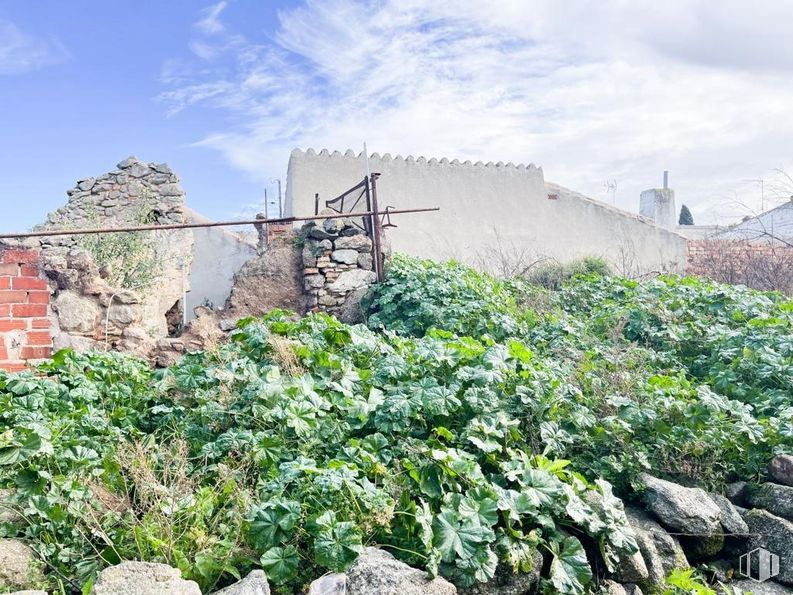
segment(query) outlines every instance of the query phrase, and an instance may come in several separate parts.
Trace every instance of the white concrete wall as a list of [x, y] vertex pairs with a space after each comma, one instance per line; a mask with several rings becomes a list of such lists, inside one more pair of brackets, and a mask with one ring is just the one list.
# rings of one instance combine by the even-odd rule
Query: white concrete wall
[[[601, 256], [622, 268], [631, 259], [637, 271], [685, 269], [686, 241], [683, 237], [655, 225], [643, 218], [614, 208], [561, 187], [545, 183], [542, 169], [532, 165], [466, 163], [384, 156], [370, 156], [371, 171], [382, 174], [377, 183], [380, 208], [390, 205], [396, 208], [439, 207], [441, 212], [393, 216], [398, 228], [387, 230], [395, 251], [440, 260], [452, 258], [478, 265], [498, 245], [513, 254], [523, 253], [550, 257], [562, 262], [589, 255]], [[314, 211], [314, 193], [320, 192], [320, 205], [358, 183], [364, 176], [364, 160], [361, 155], [294, 150], [290, 156], [286, 196], [286, 215], [311, 215]]]
[[[187, 321], [195, 318], [193, 311], [195, 307], [204, 304], [207, 300], [217, 307], [223, 307], [231, 291], [234, 274], [251, 258], [256, 255], [256, 246], [223, 228], [215, 227], [193, 229], [193, 260], [189, 278], [189, 292], [186, 299]], [[208, 219], [189, 209], [185, 209], [187, 221], [191, 223], [206, 223]]]
[[780, 206], [730, 227], [719, 234], [716, 239], [744, 240], [756, 243], [793, 243], [793, 200]]

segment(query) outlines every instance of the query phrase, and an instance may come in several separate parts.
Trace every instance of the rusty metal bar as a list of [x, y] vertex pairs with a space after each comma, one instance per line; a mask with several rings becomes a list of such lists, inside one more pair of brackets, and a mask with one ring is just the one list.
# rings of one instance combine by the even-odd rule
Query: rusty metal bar
[[380, 213], [378, 209], [376, 186], [376, 181], [379, 175], [375, 173], [370, 174], [371, 197], [372, 201], [371, 203], [373, 234], [373, 242], [375, 265], [375, 271], [379, 282], [384, 281], [384, 276], [381, 240]]
[[[217, 222], [131, 226], [115, 228], [76, 229], [50, 230], [33, 232], [0, 234], [0, 239], [16, 239], [78, 235], [91, 235], [109, 233], [187, 229], [236, 226], [245, 225], [261, 225], [279, 223], [290, 223], [304, 221], [343, 218], [369, 217], [377, 214], [374, 210], [355, 213], [342, 213], [335, 215], [319, 215], [303, 217], [296, 217], [269, 219], [259, 219], [235, 221], [223, 221]], [[402, 214], [440, 211], [439, 206], [430, 208], [420, 208], [396, 210], [389, 211], [392, 214]]]

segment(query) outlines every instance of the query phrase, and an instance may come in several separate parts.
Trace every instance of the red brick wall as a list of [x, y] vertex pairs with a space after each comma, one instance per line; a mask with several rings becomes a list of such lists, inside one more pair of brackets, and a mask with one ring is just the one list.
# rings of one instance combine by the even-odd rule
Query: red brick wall
[[50, 330], [50, 322], [47, 316], [49, 293], [47, 281], [41, 275], [39, 264], [39, 251], [29, 249], [5, 248], [0, 245], [0, 370], [17, 371], [24, 369], [29, 362], [49, 357], [52, 351], [52, 340]]

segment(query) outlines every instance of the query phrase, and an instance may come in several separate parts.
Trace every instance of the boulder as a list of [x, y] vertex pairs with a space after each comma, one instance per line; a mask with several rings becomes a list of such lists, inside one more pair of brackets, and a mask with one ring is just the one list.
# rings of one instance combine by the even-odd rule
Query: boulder
[[689, 564], [681, 546], [677, 539], [669, 534], [656, 522], [643, 511], [632, 507], [626, 507], [625, 511], [629, 522], [635, 533], [637, 542], [648, 572], [647, 580], [637, 581], [640, 585], [658, 589], [664, 585], [666, 576], [673, 570], [677, 568], [688, 568]]
[[372, 270], [373, 266], [374, 260], [371, 254], [363, 252], [364, 253], [359, 253], [358, 259], [357, 263], [360, 268], [367, 270]]
[[351, 270], [343, 271], [339, 276], [332, 284], [327, 287], [329, 291], [339, 294], [345, 294], [349, 292], [363, 287], [367, 287], [376, 282], [377, 278], [375, 272], [358, 269], [353, 269]]
[[40, 590], [23, 590], [19, 591], [15, 591], [11, 593], [7, 594], [10, 595], [48, 595], [46, 591]]
[[270, 595], [270, 590], [268, 581], [265, 573], [261, 570], [254, 570], [245, 578], [240, 581], [229, 586], [215, 593], [215, 595]]
[[793, 486], [793, 455], [776, 455], [770, 462], [767, 469], [768, 473], [775, 482], [787, 486]]
[[338, 319], [347, 324], [356, 324], [364, 322], [365, 318], [365, 312], [360, 302], [370, 289], [367, 287], [362, 287], [347, 294], [337, 314]]
[[720, 522], [725, 532], [729, 534], [734, 534], [744, 536], [748, 533], [748, 528], [745, 522], [741, 516], [737, 508], [725, 497], [719, 494], [709, 494], [710, 498], [719, 508], [721, 512]]
[[340, 233], [343, 229], [353, 225], [349, 219], [340, 217], [335, 218], [330, 218], [324, 220], [322, 225], [324, 230], [329, 233], [336, 235]]
[[364, 552], [347, 571], [347, 595], [354, 595], [440, 595], [453, 595], [457, 593], [455, 586], [442, 578], [431, 579], [426, 572], [413, 568], [397, 560], [389, 553], [378, 549], [369, 547]]
[[122, 563], [104, 570], [99, 574], [91, 595], [202, 595], [198, 584], [192, 581], [182, 580], [180, 570], [163, 564], [133, 561]]
[[639, 480], [648, 488], [642, 497], [646, 506], [663, 525], [674, 531], [710, 535], [720, 532], [721, 528], [721, 511], [706, 492], [698, 488], [689, 488], [642, 473]]
[[522, 595], [533, 591], [535, 586], [539, 583], [541, 570], [543, 565], [543, 557], [541, 552], [535, 551], [532, 561], [532, 570], [527, 573], [516, 573], [509, 567], [499, 563], [494, 577], [486, 583], [479, 583], [467, 588], [459, 589], [458, 592], [463, 595]]
[[622, 584], [625, 590], [627, 595], [643, 595], [642, 589], [636, 584]]
[[337, 234], [327, 232], [323, 228], [317, 227], [312, 227], [309, 232], [309, 237], [314, 239], [321, 240], [331, 240], [337, 237]]
[[764, 510], [752, 509], [742, 515], [752, 536], [746, 551], [761, 547], [779, 556], [779, 575], [775, 578], [780, 582], [793, 584], [793, 523], [785, 519], [776, 516]]
[[44, 578], [36, 553], [22, 541], [15, 539], [0, 539], [0, 592], [12, 590], [19, 590], [37, 586], [43, 582]]
[[372, 248], [372, 242], [370, 238], [363, 234], [356, 235], [339, 237], [334, 242], [336, 249], [351, 249], [360, 252], [370, 252]]
[[737, 595], [745, 594], [760, 595], [788, 595], [792, 592], [789, 588], [772, 581], [759, 582], [748, 579], [733, 581], [725, 584], [734, 590], [731, 592]]
[[702, 489], [686, 487], [642, 473], [640, 479], [647, 489], [643, 496], [643, 500], [646, 506], [663, 525], [674, 532], [690, 534], [681, 540], [689, 556], [696, 559], [707, 558], [716, 555], [723, 548], [724, 540], [721, 522], [721, 510]]
[[346, 595], [347, 591], [347, 578], [345, 574], [329, 574], [321, 577], [313, 581], [310, 585], [308, 595]]
[[359, 255], [356, 250], [348, 249], [336, 249], [331, 254], [331, 259], [336, 262], [344, 264], [357, 264]]
[[793, 522], [793, 487], [771, 483], [764, 483], [758, 486], [750, 486], [747, 490], [747, 501], [751, 507], [764, 509], [776, 515], [784, 518]]

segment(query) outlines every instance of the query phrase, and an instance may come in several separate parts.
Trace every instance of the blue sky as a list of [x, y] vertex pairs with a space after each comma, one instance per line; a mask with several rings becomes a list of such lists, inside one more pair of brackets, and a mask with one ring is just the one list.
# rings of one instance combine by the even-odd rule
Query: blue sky
[[137, 0], [0, 0], [0, 178], [1, 228], [8, 231], [29, 228], [66, 201], [65, 191], [80, 178], [103, 173], [131, 153], [147, 161], [168, 162], [181, 177], [190, 205], [211, 218], [231, 218], [260, 209], [265, 185], [274, 193], [273, 178], [284, 177], [290, 148], [360, 149], [365, 139], [371, 151], [490, 161], [533, 162], [544, 167], [545, 178], [630, 210], [637, 211], [639, 191], [659, 184], [663, 170], [668, 168], [679, 201], [689, 204], [697, 222], [729, 222], [760, 207], [759, 177], [765, 180], [767, 207], [791, 194], [776, 169], [793, 170], [793, 38], [787, 29], [793, 20], [793, 4], [776, 0], [755, 0], [749, 12], [743, 0], [722, 0], [715, 12], [711, 0], [680, 0], [666, 4], [651, 0], [455, 0], [219, 0]]

